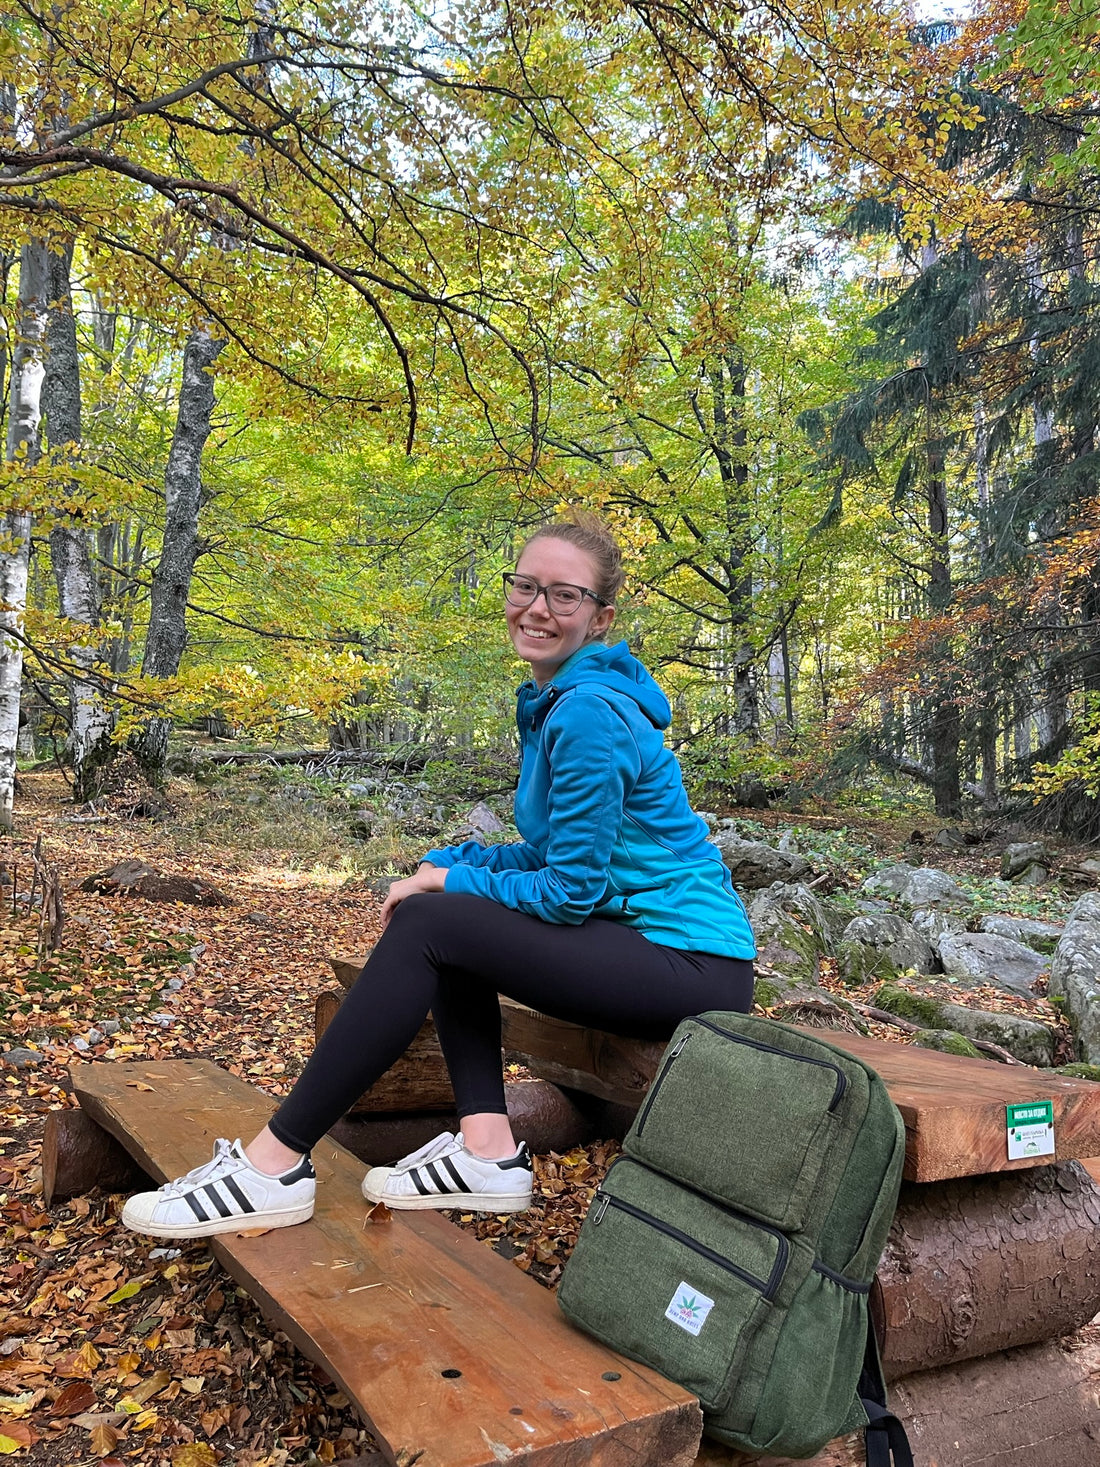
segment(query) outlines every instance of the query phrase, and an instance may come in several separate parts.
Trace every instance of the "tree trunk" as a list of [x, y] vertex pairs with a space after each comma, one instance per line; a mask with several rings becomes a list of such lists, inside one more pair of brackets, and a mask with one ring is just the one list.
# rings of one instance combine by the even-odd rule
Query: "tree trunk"
[[[23, 648], [20, 638], [27, 593], [31, 523], [30, 505], [17, 503], [6, 510], [0, 522], [0, 831], [11, 831], [12, 824]], [[12, 355], [6, 458], [32, 466], [39, 456], [39, 433], [46, 338], [48, 291], [48, 256], [45, 241], [36, 238], [25, 245], [21, 253], [15, 343]]]
[[[203, 325], [194, 328], [185, 348], [176, 425], [165, 474], [166, 514], [161, 557], [152, 577], [150, 617], [141, 672], [148, 677], [169, 678], [177, 674], [186, 644], [186, 611], [194, 565], [199, 552], [198, 520], [202, 501], [201, 456], [209, 434], [215, 401], [214, 383], [210, 368], [225, 345]], [[152, 718], [132, 742], [135, 753], [148, 774], [158, 781], [164, 778], [171, 719], [165, 715]]]
[[[64, 453], [75, 450], [81, 440], [81, 381], [70, 282], [72, 245], [49, 255], [49, 306], [46, 367], [42, 390], [42, 404], [49, 447], [60, 469]], [[103, 697], [103, 683], [94, 673], [98, 650], [89, 635], [71, 643], [68, 653], [76, 671], [70, 675], [70, 751], [74, 773], [74, 799], [80, 804], [98, 793], [102, 768], [110, 761], [112, 717]], [[59, 524], [50, 533], [51, 554], [61, 615], [89, 632], [99, 624], [98, 590], [89, 531], [77, 523]]]

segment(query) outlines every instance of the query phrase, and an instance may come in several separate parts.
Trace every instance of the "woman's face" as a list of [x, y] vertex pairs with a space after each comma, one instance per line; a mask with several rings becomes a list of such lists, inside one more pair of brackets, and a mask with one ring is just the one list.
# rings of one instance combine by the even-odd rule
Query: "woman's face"
[[[541, 686], [550, 680], [559, 667], [580, 647], [600, 636], [613, 623], [614, 610], [586, 597], [577, 611], [569, 616], [561, 616], [552, 611], [541, 592], [530, 606], [518, 608], [506, 602], [506, 617], [509, 634], [518, 656], [530, 664], [535, 681]], [[597, 568], [588, 554], [569, 542], [550, 536], [539, 536], [525, 548], [515, 569], [545, 587], [561, 582], [595, 590], [598, 579]]]

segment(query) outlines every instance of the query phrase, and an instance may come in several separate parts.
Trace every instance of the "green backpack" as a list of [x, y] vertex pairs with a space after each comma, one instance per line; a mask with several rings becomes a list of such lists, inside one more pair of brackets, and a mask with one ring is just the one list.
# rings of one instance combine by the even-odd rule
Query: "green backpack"
[[710, 1012], [681, 1022], [617, 1159], [596, 1194], [557, 1292], [563, 1311], [574, 1324], [690, 1389], [701, 1401], [706, 1433], [744, 1451], [808, 1458], [836, 1435], [866, 1427], [870, 1467], [913, 1467], [902, 1425], [889, 1413], [868, 1308], [868, 1293], [895, 1212], [906, 1143], [901, 1118], [875, 1071], [840, 1049], [779, 1023], [738, 1013]]

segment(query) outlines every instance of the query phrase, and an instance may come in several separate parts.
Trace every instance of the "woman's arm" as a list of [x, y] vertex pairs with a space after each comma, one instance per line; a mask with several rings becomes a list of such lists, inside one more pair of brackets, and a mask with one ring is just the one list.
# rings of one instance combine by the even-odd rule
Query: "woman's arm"
[[622, 823], [625, 800], [640, 774], [641, 760], [633, 735], [622, 717], [600, 695], [576, 693], [560, 706], [545, 728], [544, 747], [550, 766], [547, 850], [543, 860], [533, 848], [538, 864], [512, 869], [463, 862], [451, 865], [445, 876], [445, 891], [482, 895], [513, 909], [559, 924], [580, 924], [605, 898], [610, 860]]

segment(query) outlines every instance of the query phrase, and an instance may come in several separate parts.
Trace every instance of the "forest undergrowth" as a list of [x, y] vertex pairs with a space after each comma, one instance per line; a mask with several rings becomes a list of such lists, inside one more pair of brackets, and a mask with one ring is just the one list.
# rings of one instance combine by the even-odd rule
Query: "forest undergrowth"
[[[252, 771], [221, 775], [205, 786], [180, 778], [168, 790], [170, 809], [160, 820], [130, 819], [105, 809], [74, 813], [67, 786], [56, 772], [22, 775], [16, 836], [0, 855], [0, 1049], [24, 1057], [0, 1067], [0, 1208], [6, 1240], [0, 1272], [0, 1454], [46, 1467], [137, 1462], [154, 1467], [212, 1467], [219, 1461], [262, 1467], [370, 1456], [371, 1444], [346, 1396], [266, 1321], [199, 1243], [160, 1248], [120, 1228], [121, 1198], [98, 1192], [43, 1206], [40, 1138], [48, 1111], [72, 1105], [71, 1065], [201, 1055], [274, 1096], [284, 1094], [312, 1048], [314, 997], [332, 984], [327, 955], [366, 949], [379, 935], [377, 877], [403, 868], [428, 846], [462, 830], [463, 812], [436, 804], [430, 788], [415, 789], [402, 812], [325, 782]], [[607, 1140], [538, 1159], [536, 1205], [516, 1218], [454, 1218], [545, 1285], [555, 1284], [593, 1191], [617, 1148]], [[801, 817], [800, 836], [839, 893], [854, 888], [869, 864], [913, 850], [914, 818], [858, 820], [849, 812]], [[86, 878], [132, 856], [160, 871], [199, 879], [229, 896], [231, 906], [193, 906], [80, 890]], [[56, 952], [40, 952], [38, 908], [28, 901], [32, 847], [37, 838], [62, 887], [65, 923]], [[927, 856], [981, 891], [997, 863], [977, 845]], [[793, 823], [778, 812], [742, 812], [745, 835], [769, 835]], [[1021, 892], [1017, 910], [1039, 912], [1049, 894]], [[905, 1043], [909, 1035], [875, 1024], [874, 1035]]]

